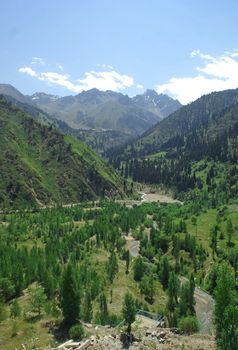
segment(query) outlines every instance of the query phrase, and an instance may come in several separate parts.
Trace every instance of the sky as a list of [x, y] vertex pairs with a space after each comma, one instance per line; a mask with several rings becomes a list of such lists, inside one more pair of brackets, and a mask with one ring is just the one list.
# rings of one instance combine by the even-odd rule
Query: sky
[[25, 0], [9, 0], [1, 2], [0, 19], [0, 41], [1, 45], [0, 66], [0, 83], [10, 83], [25, 94], [32, 94], [39, 91], [62, 96], [73, 95], [92, 88], [121, 92], [130, 96], [142, 93], [147, 89], [154, 89], [159, 93], [165, 93], [177, 99], [184, 104], [188, 103], [209, 92], [238, 87], [238, 0], [117, 0], [43, 0], [39, 1]]

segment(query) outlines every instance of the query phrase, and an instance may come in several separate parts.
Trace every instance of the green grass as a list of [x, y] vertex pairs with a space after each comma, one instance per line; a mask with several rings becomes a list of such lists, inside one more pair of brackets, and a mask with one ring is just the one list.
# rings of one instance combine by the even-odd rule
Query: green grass
[[[53, 334], [50, 334], [48, 325], [55, 321], [54, 319], [50, 317], [45, 314], [39, 318], [36, 317], [28, 318], [24, 315], [24, 311], [23, 311], [22, 315], [13, 319], [9, 317], [1, 322], [0, 323], [0, 349], [9, 350], [22, 349], [22, 344], [25, 345], [27, 350], [33, 349], [33, 343], [39, 348], [44, 347], [51, 345], [52, 346], [58, 345], [54, 338]], [[27, 292], [25, 294], [17, 299], [20, 306], [22, 310], [28, 310], [28, 297]], [[8, 317], [10, 314], [10, 307], [6, 306], [6, 313]], [[13, 326], [15, 322], [16, 328], [16, 335], [13, 334]]]

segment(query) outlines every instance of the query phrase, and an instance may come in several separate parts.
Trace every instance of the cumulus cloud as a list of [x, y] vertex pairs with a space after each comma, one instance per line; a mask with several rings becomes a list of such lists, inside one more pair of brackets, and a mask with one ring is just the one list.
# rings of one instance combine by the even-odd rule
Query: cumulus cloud
[[88, 90], [92, 88], [96, 88], [103, 91], [109, 90], [116, 91], [124, 90], [126, 88], [130, 87], [134, 85], [134, 79], [131, 77], [127, 75], [121, 74], [113, 70], [114, 71], [108, 71], [98, 72], [94, 71], [86, 72], [84, 78], [78, 80], [80, 86], [82, 90]]
[[22, 73], [24, 73], [33, 77], [37, 77], [37, 73], [30, 67], [21, 67], [23, 68], [19, 68], [18, 71]]
[[156, 91], [159, 93], [168, 93], [179, 100], [181, 103], [186, 104], [200, 97], [201, 95], [209, 93], [213, 91], [221, 91], [227, 89], [238, 88], [238, 60], [236, 59], [238, 56], [238, 50], [234, 50], [233, 52], [225, 52], [222, 56], [214, 57], [209, 54], [204, 54], [199, 50], [195, 50], [190, 53], [192, 58], [196, 57], [202, 60], [202, 66], [195, 67], [195, 75], [191, 77], [172, 77], [167, 83], [156, 86]]
[[[134, 85], [134, 79], [130, 76], [116, 72], [110, 65], [110, 70], [98, 71], [93, 71], [85, 72], [84, 77], [75, 81], [72, 80], [69, 74], [64, 74], [56, 72], [51, 71], [43, 72], [37, 72], [29, 67], [25, 67], [19, 68], [19, 72], [21, 72], [37, 78], [42, 81], [46, 81], [52, 85], [56, 85], [61, 86], [65, 88], [74, 93], [78, 93], [84, 90], [88, 90], [94, 88], [104, 91], [109, 90], [116, 91], [120, 91], [125, 89]], [[58, 69], [63, 70], [63, 68], [61, 65], [57, 65]]]
[[70, 76], [66, 74], [60, 74], [56, 72], [44, 72], [39, 74], [38, 75], [38, 79], [40, 80], [49, 82], [50, 84], [57, 85], [61, 86], [75, 93], [82, 91], [79, 86], [76, 85], [69, 81]]
[[139, 89], [143, 89], [145, 87], [141, 84], [137, 84], [136, 87]]

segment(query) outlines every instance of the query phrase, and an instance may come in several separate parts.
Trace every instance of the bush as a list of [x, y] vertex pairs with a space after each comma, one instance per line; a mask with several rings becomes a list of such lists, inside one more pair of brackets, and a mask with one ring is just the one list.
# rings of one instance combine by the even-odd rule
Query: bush
[[199, 328], [198, 322], [196, 317], [194, 316], [187, 316], [185, 317], [180, 319], [179, 323], [179, 327], [183, 332], [187, 334], [191, 334], [197, 332], [198, 332]]
[[77, 325], [72, 326], [69, 331], [69, 335], [73, 340], [78, 341], [82, 340], [85, 334], [83, 326], [81, 324], [77, 324]]

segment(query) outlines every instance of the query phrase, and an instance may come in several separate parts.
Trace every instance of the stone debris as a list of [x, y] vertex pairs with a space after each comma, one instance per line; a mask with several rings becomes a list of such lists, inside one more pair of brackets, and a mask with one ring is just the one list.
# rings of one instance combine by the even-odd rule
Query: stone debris
[[92, 343], [91, 344], [91, 339], [87, 339], [87, 340], [80, 342], [75, 342], [72, 340], [70, 340], [61, 345], [56, 348], [59, 350], [83, 350], [88, 349], [88, 348]]
[[75, 342], [70, 340], [58, 347], [57, 350], [101, 350], [105, 349], [110, 350], [120, 350], [124, 349], [137, 350], [195, 350], [216, 350], [214, 337], [202, 335], [199, 334], [190, 336], [181, 335], [176, 329], [160, 328], [154, 328], [150, 329], [142, 328], [134, 331], [130, 334], [124, 332], [101, 334], [95, 334], [91, 336], [86, 340], [79, 342]]

